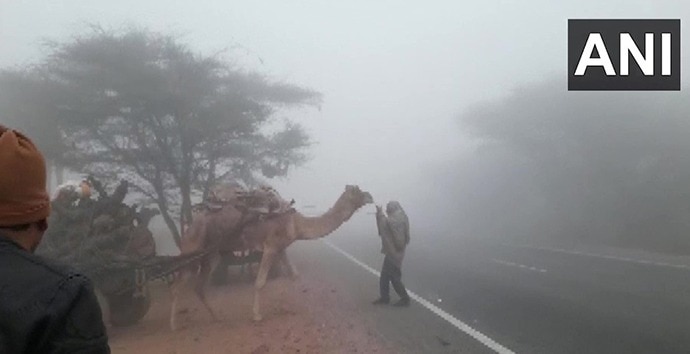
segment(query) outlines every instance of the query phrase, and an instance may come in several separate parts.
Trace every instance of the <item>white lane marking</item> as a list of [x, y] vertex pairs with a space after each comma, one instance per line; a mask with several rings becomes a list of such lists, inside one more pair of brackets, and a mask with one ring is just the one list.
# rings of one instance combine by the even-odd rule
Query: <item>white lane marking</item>
[[528, 266], [520, 264], [507, 261], [505, 261], [497, 259], [492, 259], [492, 261], [503, 265], [521, 268], [536, 272], [543, 273], [547, 272], [547, 270], [530, 266]]
[[[441, 309], [408, 289], [408, 293], [412, 299], [418, 302], [423, 306], [449, 323], [458, 329], [464, 332], [494, 351], [501, 354], [514, 354], [514, 352], [498, 343], [492, 339], [478, 331]], [[381, 273], [364, 263], [332, 243], [326, 240], [322, 240], [325, 244], [374, 275], [379, 277]]]
[[659, 262], [641, 259], [635, 259], [627, 257], [622, 257], [600, 254], [590, 253], [558, 248], [523, 245], [516, 245], [504, 244], [504, 246], [525, 248], [548, 251], [560, 253], [607, 259], [620, 261], [640, 264], [681, 269], [690, 270], [690, 265], [676, 264], [664, 262]]

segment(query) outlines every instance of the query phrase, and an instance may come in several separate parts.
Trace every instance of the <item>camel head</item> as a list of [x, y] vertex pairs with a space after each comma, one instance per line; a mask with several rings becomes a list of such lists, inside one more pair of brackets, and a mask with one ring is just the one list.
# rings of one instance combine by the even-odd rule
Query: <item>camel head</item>
[[363, 191], [356, 185], [346, 185], [345, 191], [343, 195], [344, 200], [345, 200], [353, 207], [353, 211], [358, 209], [364, 206], [364, 205], [373, 203], [373, 198], [369, 192]]

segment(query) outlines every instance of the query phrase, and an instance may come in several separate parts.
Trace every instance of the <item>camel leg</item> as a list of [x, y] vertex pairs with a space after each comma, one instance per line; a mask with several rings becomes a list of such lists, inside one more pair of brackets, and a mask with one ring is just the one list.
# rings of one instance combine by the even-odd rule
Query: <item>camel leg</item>
[[201, 261], [200, 270], [199, 274], [194, 279], [194, 289], [195, 293], [202, 303], [210, 315], [213, 322], [218, 321], [216, 316], [209, 304], [206, 297], [205, 286], [210, 276], [211, 270], [217, 266], [220, 261], [219, 256], [211, 257], [211, 259], [206, 258]]
[[293, 280], [295, 280], [299, 277], [299, 273], [298, 272], [294, 266], [289, 260], [285, 249], [279, 253], [280, 264], [281, 263], [284, 268], [287, 272], [289, 277]]
[[177, 320], [177, 305], [180, 295], [182, 289], [186, 286], [190, 279], [194, 277], [196, 269], [183, 269], [176, 275], [171, 285], [172, 301], [171, 307], [170, 322], [170, 326], [172, 331], [176, 331], [178, 329]]
[[276, 251], [272, 250], [264, 249], [264, 251], [260, 265], [257, 277], [255, 284], [255, 290], [253, 308], [253, 317], [255, 321], [261, 321], [262, 317], [260, 313], [260, 295], [261, 291], [266, 284], [267, 278], [268, 273], [272, 265], [276, 255]]

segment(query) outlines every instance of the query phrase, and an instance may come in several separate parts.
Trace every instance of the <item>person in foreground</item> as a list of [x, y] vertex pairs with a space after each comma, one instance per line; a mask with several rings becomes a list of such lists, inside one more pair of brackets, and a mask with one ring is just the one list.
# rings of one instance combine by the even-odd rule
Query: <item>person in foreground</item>
[[389, 284], [392, 283], [394, 289], [401, 299], [393, 305], [396, 306], [410, 306], [410, 298], [401, 280], [401, 268], [406, 248], [410, 241], [408, 217], [398, 201], [392, 201], [387, 204], [386, 211], [387, 217], [383, 212], [381, 207], [377, 205], [376, 218], [378, 228], [378, 232], [382, 242], [382, 248], [381, 252], [385, 255], [380, 277], [380, 297], [372, 303], [377, 304], [387, 304], [390, 302], [389, 291]]
[[44, 158], [29, 138], [20, 133], [0, 125], [0, 353], [110, 353], [107, 336], [100, 309], [91, 282], [84, 276], [64, 266], [58, 265], [33, 254], [48, 226], [47, 221], [50, 211], [50, 202], [46, 188], [46, 168]]

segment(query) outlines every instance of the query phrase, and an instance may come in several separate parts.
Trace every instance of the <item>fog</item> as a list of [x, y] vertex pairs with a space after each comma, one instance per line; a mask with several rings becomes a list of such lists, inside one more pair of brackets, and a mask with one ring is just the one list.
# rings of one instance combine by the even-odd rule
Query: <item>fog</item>
[[[665, 242], [675, 243], [690, 230], [688, 199], [669, 201], [671, 197], [690, 193], [684, 182], [690, 174], [690, 146], [683, 134], [690, 108], [687, 103], [688, 75], [682, 82], [684, 91], [658, 94], [638, 93], [583, 94], [566, 91], [567, 18], [679, 18], [689, 20], [690, 4], [677, 1], [545, 1], [424, 2], [394, 1], [301, 2], [151, 1], [80, 1], [58, 2], [33, 1], [0, 1], [0, 68], [33, 63], [46, 53], [40, 45], [44, 39], [63, 40], [83, 30], [89, 22], [108, 28], [135, 26], [178, 35], [194, 49], [208, 54], [221, 51], [247, 69], [262, 72], [272, 78], [308, 87], [324, 94], [321, 108], [288, 109], [277, 113], [304, 125], [315, 143], [308, 152], [310, 159], [305, 165], [291, 169], [287, 177], [271, 181], [284, 197], [296, 199], [298, 207], [314, 205], [308, 212], [326, 211], [348, 183], [371, 192], [378, 205], [393, 199], [400, 201], [410, 216], [415, 240], [447, 246], [459, 238], [491, 238], [527, 240], [555, 238], [590, 242], [622, 238], [631, 229], [670, 234]], [[354, 217], [348, 230], [374, 231], [370, 205]], [[679, 215], [636, 226], [630, 224], [655, 210], [678, 210]], [[655, 248], [654, 242], [640, 242], [641, 235], [624, 245]], [[633, 211], [619, 209], [633, 200], [640, 204]], [[688, 68], [688, 46], [684, 45], [681, 57]], [[687, 28], [682, 26], [683, 38], [690, 38]]]

